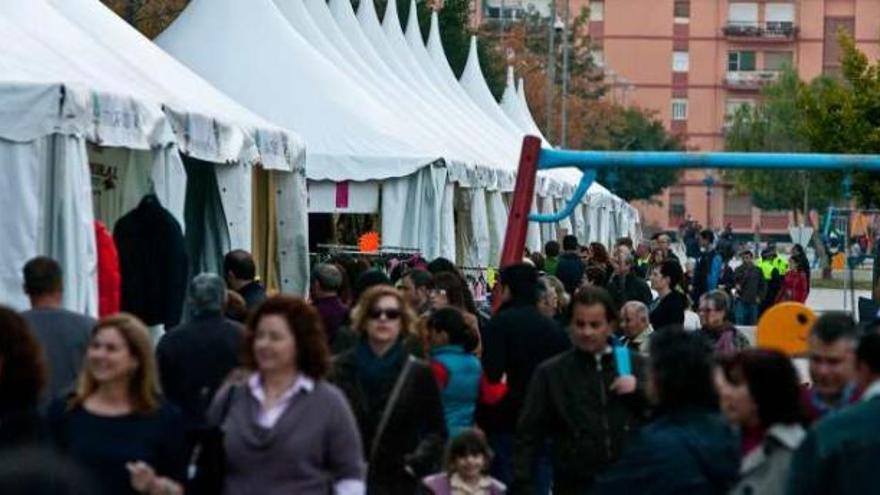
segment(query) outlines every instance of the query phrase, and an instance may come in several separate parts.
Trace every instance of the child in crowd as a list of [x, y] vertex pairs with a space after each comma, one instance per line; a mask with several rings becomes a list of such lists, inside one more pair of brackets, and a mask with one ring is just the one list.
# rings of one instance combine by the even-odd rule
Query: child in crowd
[[428, 477], [423, 480], [423, 485], [428, 494], [439, 495], [502, 495], [506, 493], [506, 487], [499, 481], [486, 474], [491, 463], [492, 453], [487, 444], [485, 437], [480, 431], [473, 429], [466, 429], [451, 441], [447, 450], [445, 465], [445, 471]]
[[505, 383], [492, 384], [485, 378], [479, 359], [472, 353], [479, 340], [470, 332], [462, 311], [452, 307], [444, 307], [433, 312], [428, 316], [424, 325], [427, 350], [430, 356], [430, 363], [441, 393], [447, 427], [450, 437], [474, 425], [474, 415], [477, 403], [491, 405], [501, 400], [506, 392]]

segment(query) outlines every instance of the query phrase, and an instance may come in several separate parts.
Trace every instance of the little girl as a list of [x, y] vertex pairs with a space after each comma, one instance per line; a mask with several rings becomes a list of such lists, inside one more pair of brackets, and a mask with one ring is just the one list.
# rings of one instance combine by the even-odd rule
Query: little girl
[[486, 474], [492, 459], [492, 453], [483, 434], [479, 431], [474, 429], [467, 429], [451, 441], [448, 447], [445, 462], [447, 471], [424, 478], [423, 484], [429, 493], [435, 495], [502, 495], [506, 493], [506, 488], [504, 484]]

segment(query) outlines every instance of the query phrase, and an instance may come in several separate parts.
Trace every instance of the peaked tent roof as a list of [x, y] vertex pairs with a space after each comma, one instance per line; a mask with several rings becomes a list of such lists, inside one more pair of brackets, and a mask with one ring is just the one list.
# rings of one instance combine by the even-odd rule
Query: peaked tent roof
[[369, 180], [405, 176], [440, 158], [415, 149], [404, 140], [406, 123], [373, 98], [319, 52], [291, 27], [271, 0], [193, 0], [171, 26], [156, 39], [158, 44], [185, 64], [259, 114], [296, 131], [306, 139], [309, 147], [306, 175], [313, 180]]
[[[247, 110], [202, 79], [152, 43], [97, 0], [50, 0], [54, 7], [68, 20], [90, 35], [93, 41], [119, 57], [168, 96], [159, 95], [167, 110], [177, 117], [176, 123], [190, 138], [178, 143], [181, 151], [207, 161], [219, 162], [236, 161], [245, 156], [258, 160], [267, 168], [291, 170], [304, 167], [304, 145], [298, 136], [268, 122]], [[240, 127], [245, 135], [235, 131]]]
[[[0, 136], [9, 140], [25, 142], [53, 133], [80, 134], [92, 142], [143, 150], [169, 145], [177, 140], [157, 97], [158, 91], [136, 73], [133, 69], [91, 42], [90, 38], [69, 22], [49, 5], [41, 1], [11, 0], [0, 2], [0, 103]], [[76, 57], [65, 56], [71, 51], [77, 53]]]
[[539, 137], [549, 146], [551, 145], [545, 137], [536, 123], [527, 102], [524, 85], [524, 80], [521, 76], [518, 81], [517, 94], [520, 101], [520, 108], [523, 114], [527, 119], [528, 126], [531, 130], [530, 132]]
[[[456, 140], [450, 133], [451, 127], [433, 117], [439, 113], [415, 91], [395, 76], [384, 64], [389, 58], [375, 59], [371, 65], [359, 64], [361, 59], [357, 54], [348, 52], [351, 62], [334, 46], [300, 0], [275, 0], [276, 4], [289, 22], [308, 42], [345, 72], [373, 97], [410, 124], [405, 127], [407, 141], [417, 149], [442, 156], [450, 167], [461, 166], [479, 162], [482, 156], [480, 150], [469, 143]], [[346, 4], [351, 19], [348, 31], [357, 34], [360, 28], [350, 7]], [[325, 6], [325, 16], [319, 18], [325, 23], [330, 15]], [[341, 47], [350, 46], [343, 36]], [[370, 42], [365, 39], [361, 46], [371, 46]], [[328, 27], [326, 31], [332, 34], [334, 30]], [[313, 8], [319, 11], [319, 6]], [[335, 26], [331, 18], [330, 23]]]

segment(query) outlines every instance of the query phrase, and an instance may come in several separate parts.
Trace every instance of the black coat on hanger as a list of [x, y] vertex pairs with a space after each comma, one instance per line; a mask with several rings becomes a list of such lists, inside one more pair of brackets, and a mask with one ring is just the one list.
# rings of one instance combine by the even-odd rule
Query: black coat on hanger
[[188, 261], [182, 228], [172, 214], [162, 206], [156, 195], [151, 193], [144, 196], [138, 206], [117, 221], [114, 231], [114, 239], [118, 250], [122, 280], [121, 301], [122, 310], [136, 315], [147, 325], [164, 324], [167, 329], [177, 325], [180, 319], [186, 291], [188, 274]]

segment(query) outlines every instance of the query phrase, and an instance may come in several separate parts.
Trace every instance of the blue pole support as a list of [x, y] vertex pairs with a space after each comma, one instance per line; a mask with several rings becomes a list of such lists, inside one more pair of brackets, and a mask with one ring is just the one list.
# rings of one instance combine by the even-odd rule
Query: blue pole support
[[860, 171], [880, 172], [880, 155], [807, 154], [789, 153], [693, 152], [655, 152], [583, 151], [542, 149], [539, 156], [538, 170], [572, 167], [581, 169], [584, 174], [573, 196], [559, 213], [531, 214], [529, 220], [541, 223], [557, 222], [571, 215], [574, 209], [581, 201], [595, 178], [597, 169], [614, 167], [627, 168], [731, 169], [823, 170]]

